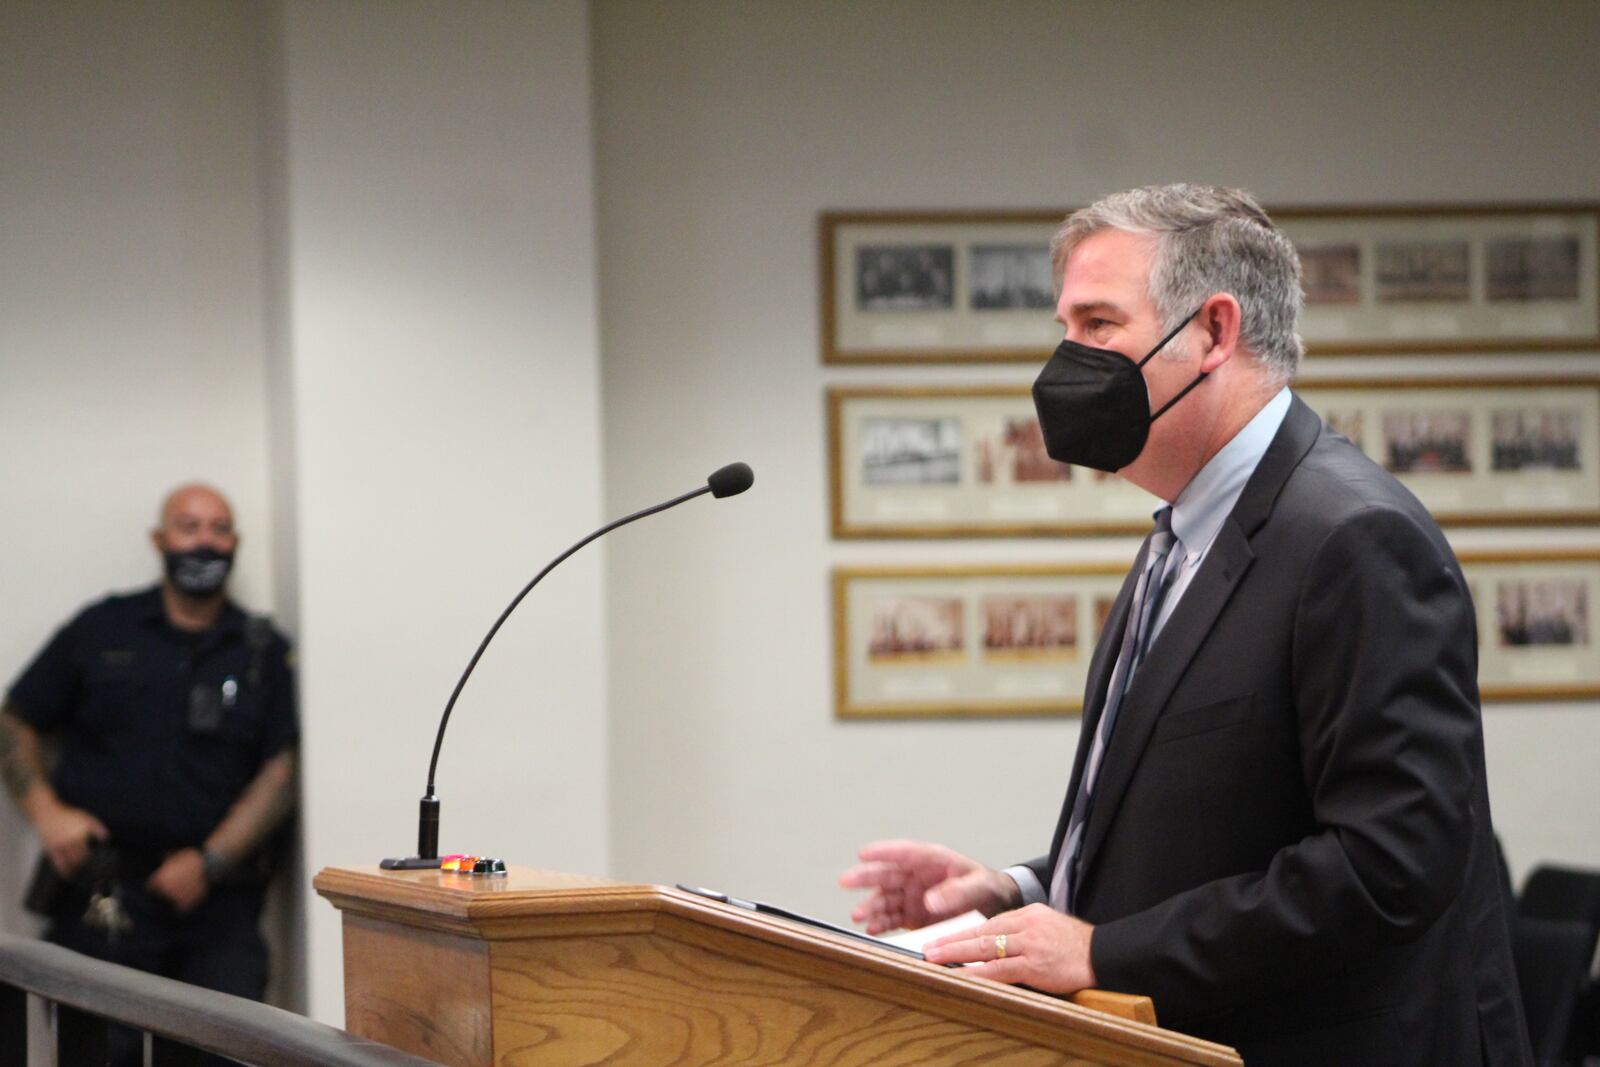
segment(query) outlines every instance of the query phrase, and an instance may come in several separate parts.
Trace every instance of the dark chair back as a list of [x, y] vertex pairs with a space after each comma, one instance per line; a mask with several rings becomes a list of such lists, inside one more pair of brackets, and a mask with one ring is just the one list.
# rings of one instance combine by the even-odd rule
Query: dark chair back
[[1525, 883], [1518, 904], [1518, 914], [1532, 918], [1559, 919], [1586, 922], [1600, 934], [1600, 871], [1556, 866], [1541, 866], [1534, 869]]
[[[1600, 870], [1544, 865], [1532, 870], [1517, 901], [1518, 921], [1517, 965], [1530, 1027], [1540, 1062], [1581, 1062], [1600, 1053], [1600, 977], [1594, 969], [1600, 964]], [[1565, 973], [1579, 956], [1581, 960], [1579, 988], [1571, 991]], [[1549, 1054], [1541, 1046], [1535, 1016], [1542, 1018]], [[1566, 933], [1555, 933], [1557, 926], [1566, 926]]]
[[1577, 1013], [1586, 988], [1588, 968], [1595, 942], [1587, 924], [1568, 920], [1517, 917], [1514, 955], [1519, 985], [1536, 1062], [1541, 1065], [1569, 1064], [1581, 1060], [1581, 1051], [1577, 1046]]

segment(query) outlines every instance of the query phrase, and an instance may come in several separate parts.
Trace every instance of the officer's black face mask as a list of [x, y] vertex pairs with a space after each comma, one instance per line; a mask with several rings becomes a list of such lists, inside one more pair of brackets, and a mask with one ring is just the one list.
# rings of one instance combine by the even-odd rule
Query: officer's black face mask
[[187, 595], [203, 598], [214, 596], [223, 589], [231, 569], [233, 555], [209, 547], [201, 547], [180, 552], [163, 551], [165, 571], [173, 586]]
[[1148, 388], [1141, 369], [1199, 313], [1199, 308], [1163, 338], [1144, 358], [1136, 362], [1117, 352], [1064, 340], [1044, 366], [1033, 387], [1033, 396], [1048, 454], [1055, 460], [1115, 473], [1137, 459], [1146, 444], [1150, 424], [1208, 376], [1203, 372], [1159, 410], [1151, 413]]

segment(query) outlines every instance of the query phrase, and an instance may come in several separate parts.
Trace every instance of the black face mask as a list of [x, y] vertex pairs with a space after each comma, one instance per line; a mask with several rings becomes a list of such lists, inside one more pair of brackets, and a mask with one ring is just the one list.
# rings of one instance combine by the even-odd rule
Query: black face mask
[[1198, 308], [1136, 363], [1120, 353], [1064, 340], [1044, 366], [1033, 387], [1033, 396], [1048, 454], [1055, 460], [1113, 473], [1134, 462], [1145, 447], [1150, 424], [1208, 376], [1202, 372], [1157, 412], [1150, 413], [1148, 387], [1141, 368], [1200, 313]]
[[165, 573], [175, 588], [186, 595], [202, 598], [214, 596], [221, 592], [230, 573], [233, 556], [210, 547], [202, 547], [180, 552], [163, 551]]

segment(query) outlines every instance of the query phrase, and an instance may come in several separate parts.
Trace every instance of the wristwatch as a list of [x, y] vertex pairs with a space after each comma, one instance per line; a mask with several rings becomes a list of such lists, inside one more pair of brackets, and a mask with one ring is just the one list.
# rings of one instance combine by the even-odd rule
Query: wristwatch
[[203, 846], [200, 850], [202, 862], [203, 875], [208, 885], [215, 886], [225, 880], [231, 869], [231, 863], [218, 852], [208, 847]]

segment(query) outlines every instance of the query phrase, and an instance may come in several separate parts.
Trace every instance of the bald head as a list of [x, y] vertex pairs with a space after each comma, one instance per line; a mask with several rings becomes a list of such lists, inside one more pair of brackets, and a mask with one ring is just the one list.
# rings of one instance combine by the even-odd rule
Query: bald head
[[229, 503], [217, 490], [204, 484], [190, 483], [174, 488], [163, 501], [157, 526], [150, 532], [152, 543], [164, 559], [169, 589], [206, 600], [220, 600], [224, 583], [239, 541]]
[[217, 489], [202, 483], [186, 483], [171, 490], [163, 499], [158, 516], [158, 530], [164, 529], [188, 516], [203, 516], [208, 519], [223, 518], [227, 522], [228, 532], [232, 533], [232, 509], [225, 497]]

